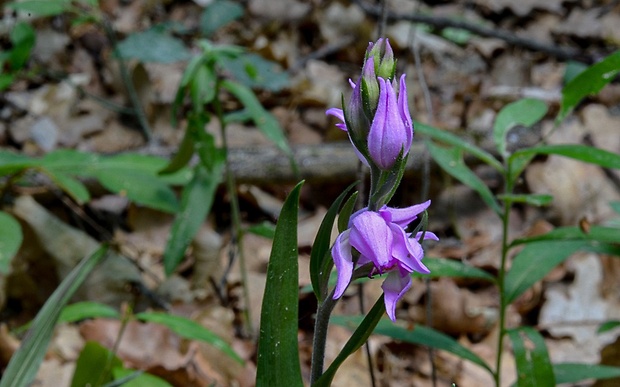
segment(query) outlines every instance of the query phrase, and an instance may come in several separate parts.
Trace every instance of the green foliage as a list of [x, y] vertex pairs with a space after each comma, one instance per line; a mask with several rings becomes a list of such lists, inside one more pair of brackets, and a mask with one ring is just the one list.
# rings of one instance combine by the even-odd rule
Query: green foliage
[[112, 370], [115, 381], [125, 380], [118, 386], [129, 387], [172, 387], [172, 385], [157, 376], [149, 374], [120, 367], [116, 367]]
[[329, 321], [336, 324], [348, 326], [355, 330], [350, 338], [332, 363], [319, 379], [313, 385], [313, 387], [327, 387], [331, 386], [334, 377], [338, 369], [347, 358], [361, 347], [368, 339], [375, 328], [380, 322], [385, 310], [384, 298], [382, 294], [363, 319], [359, 318], [333, 316]]
[[220, 64], [223, 69], [244, 85], [251, 88], [259, 88], [274, 92], [279, 92], [290, 84], [290, 80], [288, 75], [277, 63], [267, 60], [261, 56], [253, 53], [244, 53], [235, 58], [227, 58], [225, 57], [220, 60]]
[[[442, 350], [452, 353], [481, 367], [490, 372], [492, 372], [489, 366], [482, 359], [449, 336], [428, 327], [421, 325], [416, 325], [411, 329], [398, 326], [386, 320], [382, 320], [378, 324], [374, 331], [374, 333], [386, 336], [396, 340], [408, 343], [426, 346], [430, 348]], [[333, 321], [339, 325], [344, 325], [353, 321], [353, 319], [340, 317]]]
[[337, 215], [343, 202], [357, 183], [357, 181], [346, 188], [338, 197], [330, 207], [323, 219], [312, 246], [310, 261], [310, 276], [313, 289], [318, 301], [322, 303], [327, 295], [327, 289], [328, 281], [332, 266], [328, 265], [326, 268], [326, 263], [332, 262], [329, 252], [331, 241], [331, 235], [333, 226]]
[[412, 276], [418, 278], [435, 278], [444, 277], [465, 278], [486, 280], [494, 283], [497, 279], [487, 272], [478, 268], [474, 267], [463, 262], [451, 259], [428, 257], [424, 257], [424, 263], [430, 271], [430, 274], [423, 274], [416, 272], [412, 273]]
[[560, 110], [556, 119], [556, 123], [562, 121], [577, 105], [584, 97], [598, 93], [605, 86], [613, 80], [620, 71], [620, 51], [617, 51], [601, 61], [591, 66], [574, 77], [563, 89]]
[[566, 383], [578, 383], [590, 379], [607, 379], [620, 377], [620, 367], [591, 364], [569, 363], [562, 363], [558, 364], [554, 364], [553, 369], [555, 376], [555, 381], [557, 384]]
[[34, 29], [28, 24], [23, 22], [19, 22], [12, 29], [9, 36], [12, 47], [8, 50], [0, 52], [0, 81], [0, 91], [4, 90], [12, 84], [19, 72], [26, 64], [32, 50], [35, 44], [36, 37]]
[[4, 212], [0, 212], [0, 275], [5, 275], [9, 274], [12, 260], [21, 245], [23, 238], [23, 236], [19, 222], [9, 214]]
[[104, 187], [115, 193], [125, 195], [136, 203], [167, 212], [175, 212], [179, 209], [176, 196], [170, 187], [170, 183], [184, 184], [186, 180], [186, 173], [180, 173], [171, 177], [161, 177], [156, 173], [165, 166], [166, 161], [162, 158], [129, 153], [115, 156], [104, 156], [72, 150], [58, 150], [50, 153], [41, 158], [31, 158], [15, 154], [5, 150], [0, 150], [0, 176], [19, 173], [27, 169], [34, 169], [48, 176], [64, 191], [79, 203], [84, 203], [91, 199], [86, 187], [77, 178], [97, 178]]
[[246, 228], [245, 232], [260, 236], [269, 239], [273, 239], [275, 235], [275, 226], [273, 223], [266, 221], [262, 222], [264, 223], [256, 224]]
[[55, 16], [71, 10], [71, 4], [72, 0], [57, 0], [53, 1], [43, 0], [27, 0], [23, 1], [16, 1], [8, 3], [7, 6], [17, 11], [19, 11], [40, 16]]
[[68, 275], [49, 298], [38, 313], [20, 347], [13, 355], [0, 381], [0, 387], [24, 387], [31, 384], [45, 355], [47, 347], [52, 337], [54, 327], [63, 308], [89, 274], [107, 253], [107, 246], [103, 246], [89, 256], [84, 258]]
[[517, 386], [522, 387], [556, 386], [554, 371], [550, 361], [546, 345], [542, 336], [534, 329], [530, 327], [519, 328], [508, 330], [507, 333], [511, 340], [516, 362], [517, 374]]
[[289, 194], [284, 204], [277, 223], [272, 249], [267, 270], [267, 278], [261, 312], [260, 329], [258, 344], [256, 387], [272, 386], [303, 386], [302, 381], [297, 337], [298, 327], [298, 274], [297, 222], [300, 191], [303, 183], [302, 181]]
[[58, 323], [72, 323], [87, 319], [96, 318], [109, 318], [120, 319], [120, 315], [117, 310], [107, 305], [90, 301], [79, 302], [74, 303], [63, 308], [61, 313], [58, 319]]
[[264, 109], [255, 95], [249, 88], [239, 83], [225, 80], [221, 82], [221, 86], [235, 96], [244, 106], [252, 120], [259, 130], [280, 149], [292, 158], [292, 151], [289, 146], [283, 131], [277, 120], [274, 116]]
[[135, 315], [135, 318], [142, 321], [155, 323], [163, 325], [169, 328], [173, 332], [186, 339], [203, 341], [218, 349], [235, 361], [243, 365], [244, 361], [230, 346], [227, 342], [211, 331], [196, 322], [181, 316], [158, 312], [143, 312]]
[[468, 168], [463, 159], [463, 148], [458, 147], [446, 148], [435, 145], [431, 142], [427, 142], [428, 149], [432, 157], [440, 166], [446, 172], [464, 184], [475, 190], [482, 198], [485, 203], [499, 215], [503, 213], [493, 194], [481, 179], [472, 171]]
[[202, 166], [197, 166], [194, 171], [194, 177], [182, 192], [181, 209], [176, 215], [163, 256], [164, 266], [167, 275], [171, 275], [181, 261], [187, 248], [198, 231], [211, 209], [215, 194], [217, 188], [222, 179], [223, 173], [223, 163], [221, 163], [213, 171], [209, 172]]
[[200, 19], [200, 28], [204, 35], [208, 37], [216, 31], [233, 21], [239, 19], [243, 14], [243, 7], [236, 3], [229, 0], [217, 0], [205, 8]]
[[493, 128], [493, 132], [494, 140], [500, 155], [506, 160], [509, 155], [507, 148], [507, 135], [510, 130], [518, 125], [530, 127], [542, 119], [545, 115], [547, 111], [547, 106], [543, 101], [527, 98], [511, 103], [502, 108], [496, 117]]
[[92, 341], [88, 341], [84, 346], [77, 360], [76, 365], [71, 384], [71, 387], [79, 387], [88, 386], [99, 387], [113, 380], [113, 376], [111, 372], [112, 368], [123, 367], [122, 361], [110, 351], [97, 342]]
[[120, 56], [127, 59], [136, 59], [143, 62], [170, 63], [190, 59], [190, 53], [181, 40], [177, 39], [166, 33], [155, 29], [151, 29], [146, 31], [134, 33], [130, 35], [124, 40], [117, 45], [117, 51]]

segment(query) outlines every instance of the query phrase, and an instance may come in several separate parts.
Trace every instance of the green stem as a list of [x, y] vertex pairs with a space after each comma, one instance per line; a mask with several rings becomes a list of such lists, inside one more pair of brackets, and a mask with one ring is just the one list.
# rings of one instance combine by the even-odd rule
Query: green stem
[[[503, 350], [504, 337], [506, 332], [505, 323], [505, 317], [507, 306], [505, 295], [505, 286], [506, 264], [509, 249], [508, 238], [508, 233], [510, 213], [511, 203], [508, 199], [504, 203], [504, 208], [502, 216], [502, 250], [500, 266], [498, 277], [498, 285], [500, 302], [499, 319], [499, 333], [497, 349], [496, 364], [494, 378], [496, 387], [499, 387], [501, 382], [501, 365]], [[505, 194], [511, 194], [513, 189], [513, 185], [511, 181], [506, 181], [505, 188]], [[505, 174], [505, 178], [510, 176], [509, 172]]]
[[315, 383], [323, 374], [325, 352], [329, 320], [332, 311], [338, 300], [333, 298], [334, 291], [332, 291], [330, 295], [319, 305], [316, 316], [313, 343], [313, 349], [311, 365], [311, 385]]
[[[243, 230], [241, 224], [241, 219], [239, 203], [236, 187], [236, 183], [233, 175], [230, 169], [226, 133], [226, 122], [224, 119], [222, 107], [218, 98], [215, 98], [213, 103], [219, 120], [223, 146], [225, 155], [225, 164], [226, 186], [230, 198], [231, 210], [233, 240], [236, 241], [242, 280], [243, 295], [245, 300], [246, 307], [243, 313], [247, 332], [252, 336], [254, 332], [251, 316], [250, 305], [250, 299], [248, 287], [249, 282], [243, 246]], [[218, 94], [219, 88], [219, 79], [216, 88], [216, 95]]]

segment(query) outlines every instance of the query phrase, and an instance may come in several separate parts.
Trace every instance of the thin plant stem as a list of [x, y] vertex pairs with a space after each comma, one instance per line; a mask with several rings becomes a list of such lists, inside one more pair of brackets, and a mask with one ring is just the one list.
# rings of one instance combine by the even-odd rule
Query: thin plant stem
[[[371, 382], [371, 387], [376, 387], [376, 383], [374, 371], [374, 364], [371, 353], [370, 342], [367, 340], [364, 346], [368, 365], [369, 374]], [[360, 311], [363, 316], [365, 314], [364, 295], [364, 290], [363, 283], [357, 284], [357, 293]]]
[[[236, 187], [236, 183], [233, 174], [230, 169], [228, 154], [228, 150], [226, 134], [226, 121], [224, 120], [222, 107], [218, 98], [214, 98], [214, 106], [220, 123], [220, 127], [225, 157], [225, 164], [226, 186], [230, 198], [232, 225], [233, 243], [236, 243], [237, 251], [242, 279], [242, 287], [246, 306], [243, 313], [245, 322], [245, 326], [247, 333], [253, 336], [254, 332], [251, 316], [250, 305], [250, 299], [248, 287], [249, 282], [243, 246], [243, 231], [241, 225], [241, 219], [239, 203]], [[219, 90], [219, 83], [216, 88]]]
[[327, 335], [330, 315], [337, 302], [333, 297], [335, 288], [330, 294], [318, 307], [315, 322], [312, 357], [311, 364], [311, 385], [315, 383], [323, 374], [325, 351], [327, 339]]
[[112, 370], [111, 370], [113, 359], [116, 355], [120, 346], [121, 341], [127, 326], [131, 317], [133, 313], [133, 305], [128, 305], [125, 309], [123, 316], [121, 320], [121, 324], [115, 341], [104, 366], [104, 370], [99, 377], [97, 385], [101, 385], [103, 381], [106, 377]]
[[[505, 277], [507, 256], [509, 251], [508, 236], [508, 232], [511, 204], [508, 200], [504, 202], [504, 209], [502, 215], [502, 250], [500, 266], [498, 276], [498, 286], [500, 302], [499, 319], [499, 326], [496, 362], [494, 377], [496, 387], [499, 387], [501, 382], [501, 365], [505, 332], [505, 317], [507, 306], [505, 296]], [[513, 185], [511, 181], [506, 181], [505, 186], [506, 195], [512, 192]], [[507, 178], [510, 174], [506, 173]]]

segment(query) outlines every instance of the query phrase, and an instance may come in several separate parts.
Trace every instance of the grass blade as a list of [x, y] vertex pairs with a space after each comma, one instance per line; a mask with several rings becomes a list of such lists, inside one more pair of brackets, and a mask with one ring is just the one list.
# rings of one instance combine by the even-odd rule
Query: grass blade
[[43, 359], [52, 336], [54, 327], [62, 309], [89, 274], [107, 253], [108, 245], [103, 245], [91, 255], [85, 258], [74, 268], [53, 293], [36, 316], [31, 327], [18, 350], [13, 355], [0, 381], [0, 387], [24, 387], [32, 383]]

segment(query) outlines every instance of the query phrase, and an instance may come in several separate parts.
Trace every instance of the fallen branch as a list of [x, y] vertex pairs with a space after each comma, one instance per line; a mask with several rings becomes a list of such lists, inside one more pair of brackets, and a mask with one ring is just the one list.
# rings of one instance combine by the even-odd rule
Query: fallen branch
[[[466, 21], [457, 20], [449, 18], [427, 15], [417, 13], [407, 14], [397, 14], [388, 10], [387, 15], [388, 21], [396, 21], [405, 20], [417, 23], [424, 23], [439, 29], [450, 28], [454, 28], [466, 30], [480, 36], [500, 39], [505, 41], [512, 46], [524, 48], [532, 51], [541, 52], [560, 60], [573, 60], [588, 64], [594, 63], [594, 59], [580, 51], [572, 48], [553, 46], [529, 39], [520, 37], [511, 32], [495, 28], [491, 28], [483, 26]], [[353, 0], [353, 2], [359, 6], [368, 14], [378, 18], [381, 14], [381, 10], [379, 6], [375, 6], [368, 4], [361, 0]]]

